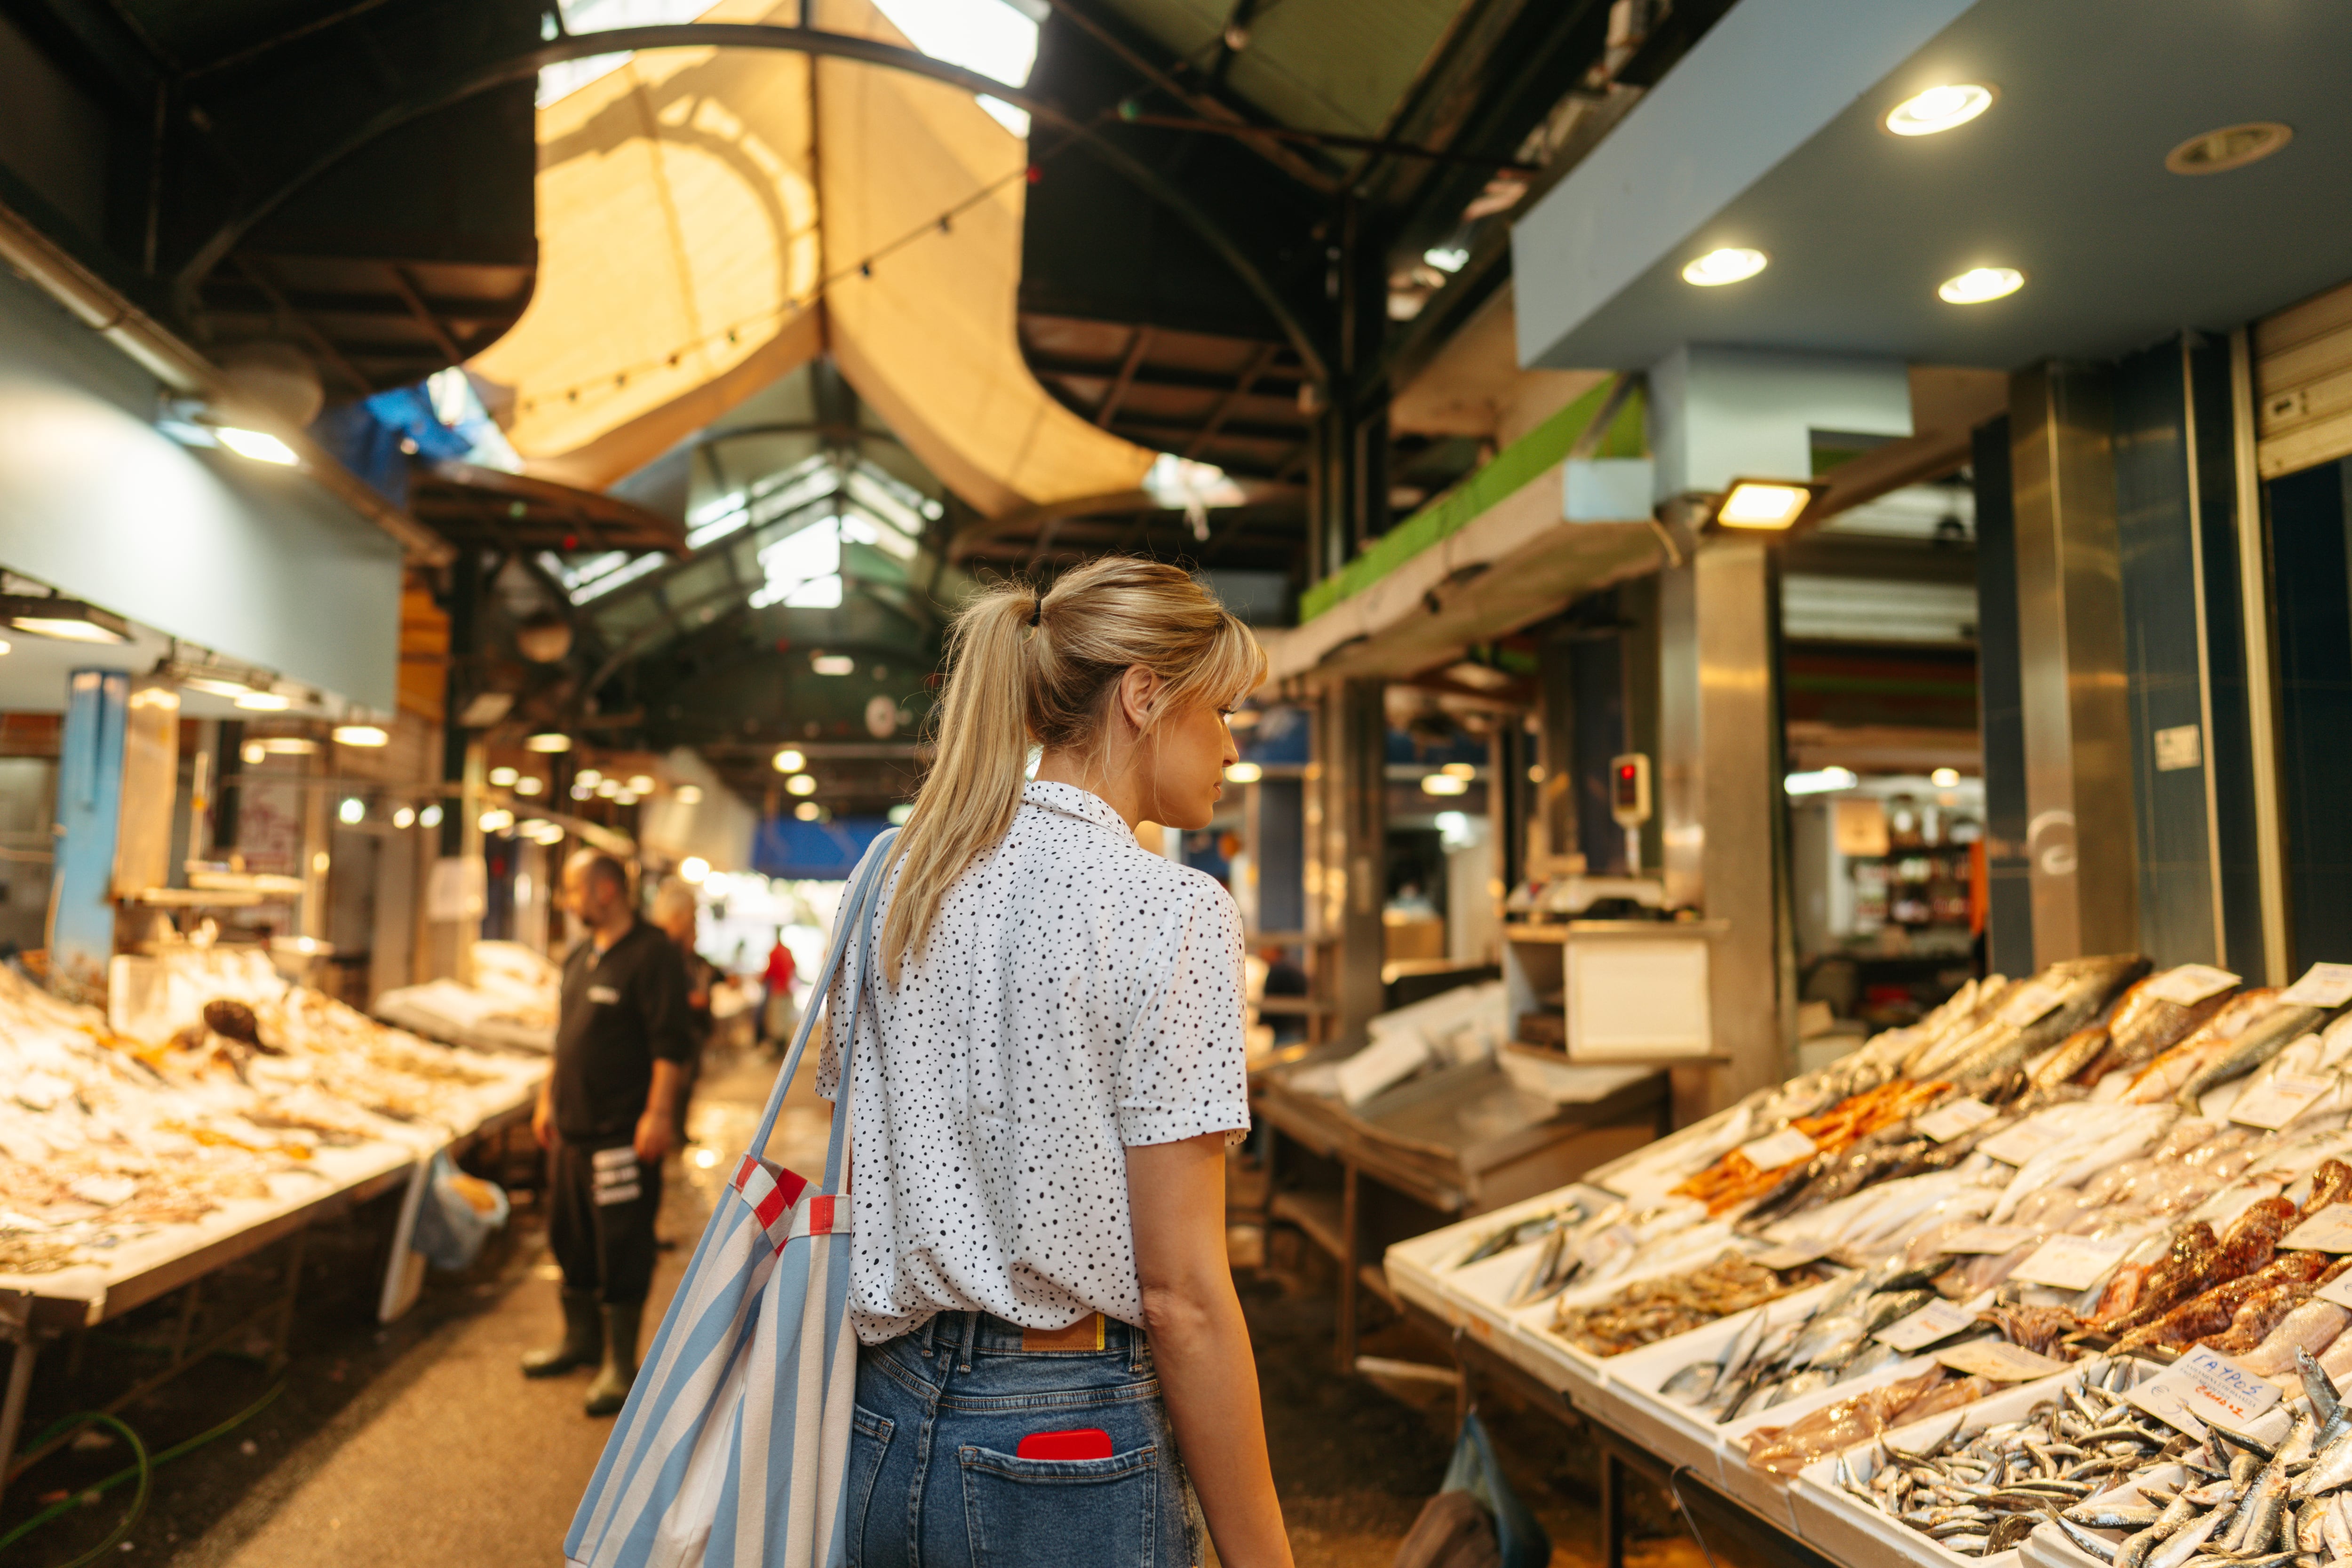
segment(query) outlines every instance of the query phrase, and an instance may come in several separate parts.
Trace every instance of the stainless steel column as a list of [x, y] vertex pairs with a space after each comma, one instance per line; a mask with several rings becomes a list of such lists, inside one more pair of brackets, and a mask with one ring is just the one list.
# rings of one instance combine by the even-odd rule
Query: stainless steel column
[[1364, 1042], [1366, 1021], [1384, 1009], [1382, 983], [1385, 809], [1383, 684], [1376, 680], [1334, 680], [1321, 692], [1307, 793], [1308, 858], [1306, 885], [1318, 972], [1314, 977], [1316, 993], [1335, 1008], [1334, 1035], [1351, 1045]]
[[1715, 1048], [1730, 1061], [1716, 1071], [1676, 1070], [1675, 1089], [1677, 1121], [1718, 1107], [1792, 1072], [1794, 998], [1786, 969], [1783, 752], [1776, 643], [1777, 574], [1766, 542], [1727, 536], [1708, 542], [1685, 565], [1662, 573], [1659, 590], [1659, 779], [1664, 876], [1669, 899], [1696, 905], [1728, 928], [1710, 952], [1711, 1015]]
[[2134, 952], [2138, 939], [2129, 713], [2112, 465], [2109, 392], [2102, 373], [2047, 363], [2012, 376], [2011, 406], [2019, 629], [2034, 956], [2036, 964], [2088, 953]]

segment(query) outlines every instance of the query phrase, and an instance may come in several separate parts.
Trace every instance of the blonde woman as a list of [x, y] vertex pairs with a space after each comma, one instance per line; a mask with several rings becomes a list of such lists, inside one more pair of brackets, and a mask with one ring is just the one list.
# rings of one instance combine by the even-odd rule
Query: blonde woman
[[[1286, 1568], [1291, 1560], [1271, 1479], [1251, 1347], [1224, 1253], [1223, 1155], [1247, 1124], [1239, 913], [1222, 887], [1139, 845], [1135, 825], [1205, 826], [1234, 755], [1226, 716], [1264, 675], [1265, 659], [1246, 628], [1177, 568], [1109, 557], [1068, 573], [1046, 592], [1001, 586], [969, 604], [953, 626], [934, 764], [898, 841], [877, 920], [880, 975], [854, 1021], [831, 1007], [818, 1090], [835, 1097], [847, 1060], [854, 1145], [851, 1315], [861, 1342], [845, 1534], [849, 1562], [866, 1568], [1055, 1563], [1060, 1568], [1187, 1568], [1202, 1561], [1202, 1518], [1225, 1568]], [[1043, 749], [1034, 783], [1023, 777], [1032, 742]]]

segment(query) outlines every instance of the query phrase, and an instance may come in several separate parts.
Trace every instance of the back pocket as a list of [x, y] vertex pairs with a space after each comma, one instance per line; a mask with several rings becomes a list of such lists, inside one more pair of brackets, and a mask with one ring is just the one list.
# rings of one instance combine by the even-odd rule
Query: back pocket
[[1027, 1568], [1050, 1562], [1059, 1568], [1148, 1568], [1153, 1562], [1158, 1473], [1157, 1446], [1150, 1445], [1108, 1458], [1062, 1461], [1025, 1459], [972, 1445], [959, 1449], [968, 1529], [975, 1568]]
[[861, 1405], [853, 1405], [847, 1503], [845, 1533], [847, 1561], [855, 1568], [886, 1560], [887, 1554], [869, 1554], [866, 1548], [875, 1486], [894, 1430], [893, 1423]]

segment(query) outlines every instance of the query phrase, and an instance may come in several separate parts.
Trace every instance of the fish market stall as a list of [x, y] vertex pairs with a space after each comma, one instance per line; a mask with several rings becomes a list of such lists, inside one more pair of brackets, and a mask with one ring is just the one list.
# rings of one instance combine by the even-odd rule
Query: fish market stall
[[388, 990], [377, 996], [373, 1010], [383, 1021], [429, 1039], [478, 1048], [553, 1053], [562, 972], [550, 959], [518, 942], [479, 940], [471, 945], [472, 974], [468, 982], [447, 977]]
[[255, 1317], [181, 1337], [168, 1367], [124, 1396], [124, 1404], [232, 1341], [260, 1329], [281, 1353], [306, 1226], [412, 1184], [435, 1153], [527, 1111], [546, 1068], [543, 1058], [453, 1050], [389, 1028], [319, 993], [285, 983], [259, 952], [215, 951], [181, 955], [142, 990], [137, 1034], [118, 1029], [100, 1012], [52, 998], [11, 969], [0, 968], [0, 1068], [11, 1089], [0, 1106], [0, 1336], [15, 1345], [0, 1419], [0, 1479], [8, 1475], [35, 1355], [45, 1339], [102, 1323], [284, 1241], [284, 1292]]
[[1973, 982], [1930, 1016], [1548, 1193], [1391, 1247], [1386, 1279], [1408, 1312], [1454, 1338], [1465, 1362], [1533, 1387], [1592, 1426], [1619, 1461], [1663, 1473], [1685, 1500], [1700, 1489], [1785, 1546], [1849, 1563], [1980, 1559], [2040, 1568], [2187, 1568], [2209, 1535], [2231, 1563], [2352, 1560], [2352, 1415], [2337, 1409], [2352, 1363], [2352, 972], [2324, 965], [2290, 988], [2252, 987], [2203, 964], [2159, 971], [2125, 955], [2063, 962], [2029, 979]]
[[1553, 1187], [1651, 1140], [1667, 1110], [1664, 1079], [1650, 1068], [1538, 1066], [1540, 1077], [1500, 1049], [1507, 1031], [1504, 987], [1493, 982], [1447, 992], [1373, 1020], [1371, 1043], [1357, 1053], [1325, 1050], [1260, 1073], [1253, 1087], [1253, 1114], [1266, 1131], [1267, 1221], [1292, 1226], [1339, 1265], [1339, 1363], [1353, 1370], [1360, 1288], [1395, 1304], [1393, 1291], [1375, 1259], [1387, 1240], [1425, 1228], [1431, 1219], [1484, 1214]]

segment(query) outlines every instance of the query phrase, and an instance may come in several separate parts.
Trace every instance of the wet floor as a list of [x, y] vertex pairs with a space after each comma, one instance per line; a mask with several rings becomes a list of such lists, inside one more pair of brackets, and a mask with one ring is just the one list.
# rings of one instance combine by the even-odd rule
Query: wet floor
[[[125, 1414], [152, 1453], [205, 1439], [155, 1468], [136, 1522], [103, 1560], [186, 1568], [502, 1568], [561, 1562], [560, 1540], [611, 1425], [581, 1412], [586, 1376], [531, 1383], [518, 1375], [517, 1358], [556, 1329], [556, 1275], [527, 1205], [509, 1231], [467, 1275], [434, 1278], [410, 1315], [388, 1328], [373, 1322], [381, 1238], [365, 1215], [312, 1237], [290, 1366], [276, 1380], [254, 1360], [218, 1359]], [[1445, 1468], [1456, 1405], [1453, 1388], [1423, 1378], [1382, 1387], [1333, 1368], [1333, 1299], [1307, 1259], [1297, 1268], [1243, 1270], [1241, 1288], [1255, 1341], [1277, 1482], [1300, 1568], [1385, 1568]], [[84, 1500], [1, 1553], [13, 1568], [60, 1566], [105, 1543], [134, 1500], [135, 1478], [91, 1498], [84, 1489], [134, 1467], [125, 1442], [112, 1437], [45, 1461], [14, 1485], [0, 1510], [0, 1535], [44, 1507]], [[1555, 1539], [1554, 1563], [1589, 1565], [1600, 1561], [1590, 1446], [1556, 1420], [1496, 1401], [1483, 1406], [1517, 1488]], [[665, 1195], [665, 1232], [683, 1243], [662, 1257], [656, 1304], [667, 1300], [721, 1180], [720, 1153], [745, 1144], [772, 1068], [756, 1058], [711, 1081], [697, 1102], [691, 1149]], [[1635, 1497], [1633, 1568], [1707, 1568], [1662, 1499]], [[61, 1383], [62, 1364], [46, 1367], [33, 1413], [36, 1426], [68, 1409], [67, 1399], [139, 1369], [136, 1347], [88, 1347], [76, 1383]], [[822, 1165], [826, 1110], [802, 1088], [788, 1105], [772, 1152], [804, 1171]], [[1365, 1352], [1411, 1361], [1442, 1360], [1402, 1328], [1371, 1320]], [[223, 1431], [223, 1423], [267, 1399], [255, 1414]], [[1277, 1239], [1277, 1264], [1298, 1256]]]

